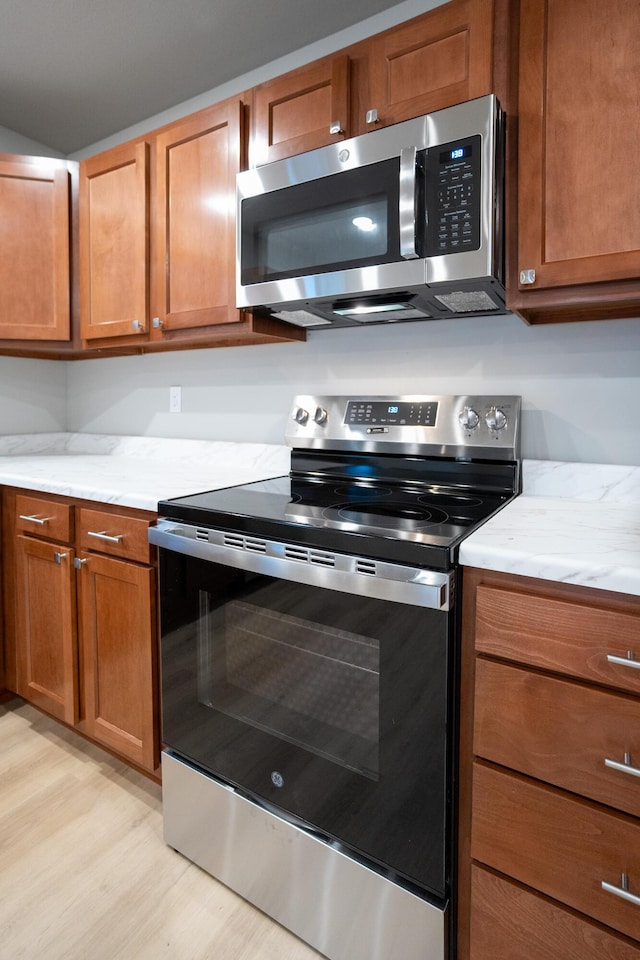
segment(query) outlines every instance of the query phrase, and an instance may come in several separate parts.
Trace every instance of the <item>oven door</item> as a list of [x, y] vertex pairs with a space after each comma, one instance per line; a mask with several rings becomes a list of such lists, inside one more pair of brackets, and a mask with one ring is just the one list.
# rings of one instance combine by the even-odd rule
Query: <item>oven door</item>
[[333, 572], [320, 565], [255, 556], [231, 547], [224, 563], [189, 554], [210, 551], [210, 544], [181, 544], [179, 553], [165, 547], [160, 552], [163, 741], [168, 750], [240, 789], [245, 795], [311, 828], [420, 888], [438, 903], [447, 897], [451, 786], [451, 708], [453, 613], [366, 595], [378, 587], [369, 576], [359, 592], [353, 588], [353, 574], [345, 573], [330, 587]]

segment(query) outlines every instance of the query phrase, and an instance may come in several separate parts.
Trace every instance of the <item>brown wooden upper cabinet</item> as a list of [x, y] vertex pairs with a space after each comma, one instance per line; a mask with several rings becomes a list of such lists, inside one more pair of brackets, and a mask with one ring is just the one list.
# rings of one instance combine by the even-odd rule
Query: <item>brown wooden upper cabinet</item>
[[350, 47], [254, 88], [250, 164], [256, 165], [296, 154], [492, 92], [492, 57], [494, 0], [451, 0], [440, 7]]
[[160, 132], [155, 139], [156, 193], [152, 219], [152, 338], [158, 338], [174, 330], [196, 328], [239, 321], [241, 316], [235, 309], [235, 179], [241, 163], [241, 101], [232, 100], [205, 110]]
[[513, 277], [513, 293], [509, 305], [530, 322], [636, 316], [640, 307], [640, 180], [638, 173], [640, 130], [637, 93], [640, 82], [640, 20], [637, 0], [613, 0], [605, 5], [597, 0], [520, 0], [518, 225], [517, 275]]
[[240, 169], [242, 102], [235, 98], [208, 108], [157, 131], [143, 140], [119, 146], [80, 164], [80, 228], [81, 334], [88, 345], [107, 338], [117, 345], [124, 338], [138, 338], [143, 342], [161, 340], [173, 331], [242, 322], [234, 304], [235, 174]]
[[82, 338], [88, 341], [107, 337], [139, 335], [148, 330], [148, 240], [149, 218], [149, 143], [142, 141], [123, 145], [81, 162], [80, 171], [80, 222], [81, 330]]
[[0, 340], [67, 341], [70, 337], [70, 179], [69, 166], [65, 161], [42, 158], [17, 157], [5, 154], [0, 156], [0, 216], [2, 223], [0, 234]]
[[280, 159], [323, 146], [349, 136], [349, 91], [350, 69], [349, 59], [345, 54], [324, 58], [260, 85], [253, 90], [253, 121], [249, 163], [253, 166]]

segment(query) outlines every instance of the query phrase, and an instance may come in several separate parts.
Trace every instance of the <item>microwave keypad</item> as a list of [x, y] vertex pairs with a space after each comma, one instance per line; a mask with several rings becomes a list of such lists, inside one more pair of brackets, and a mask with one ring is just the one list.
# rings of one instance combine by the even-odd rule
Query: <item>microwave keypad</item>
[[463, 141], [440, 145], [427, 150], [426, 167], [427, 207], [428, 213], [427, 236], [427, 256], [436, 256], [479, 249], [480, 243], [481, 150], [481, 137], [475, 136]]

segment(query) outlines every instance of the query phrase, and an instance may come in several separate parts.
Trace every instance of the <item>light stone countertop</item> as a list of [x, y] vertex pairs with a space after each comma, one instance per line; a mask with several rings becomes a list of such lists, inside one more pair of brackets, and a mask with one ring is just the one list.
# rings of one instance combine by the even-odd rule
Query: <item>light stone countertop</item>
[[159, 500], [280, 476], [288, 473], [290, 468], [290, 451], [285, 445], [187, 440], [86, 434], [58, 433], [53, 434], [13, 435], [0, 437], [0, 484], [84, 499], [155, 511]]
[[[640, 467], [524, 460], [523, 467], [523, 493], [464, 541], [460, 549], [460, 562], [465, 565], [603, 589], [640, 596]], [[171, 439], [88, 434], [55, 433], [0, 436], [0, 484], [155, 511], [159, 500], [280, 476], [290, 472], [290, 449], [284, 445]]]
[[465, 540], [460, 549], [460, 562], [465, 565], [640, 596], [640, 467], [525, 460], [523, 464], [523, 493]]

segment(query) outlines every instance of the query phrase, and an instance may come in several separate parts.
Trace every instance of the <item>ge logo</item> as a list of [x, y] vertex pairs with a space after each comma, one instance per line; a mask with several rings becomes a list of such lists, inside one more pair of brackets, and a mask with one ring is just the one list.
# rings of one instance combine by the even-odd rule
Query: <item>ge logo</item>
[[273, 771], [271, 775], [271, 780], [274, 785], [279, 788], [283, 787], [284, 783], [284, 779], [282, 775], [277, 771]]

